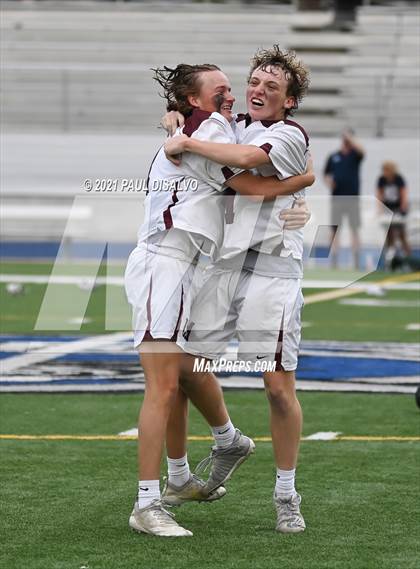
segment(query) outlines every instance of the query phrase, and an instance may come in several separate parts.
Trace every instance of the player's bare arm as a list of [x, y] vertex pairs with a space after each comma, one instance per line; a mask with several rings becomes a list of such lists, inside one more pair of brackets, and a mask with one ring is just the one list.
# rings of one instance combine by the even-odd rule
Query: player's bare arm
[[194, 139], [184, 135], [180, 135], [169, 139], [165, 142], [165, 153], [168, 159], [177, 164], [181, 163], [178, 158], [173, 157], [186, 151], [195, 153], [208, 159], [221, 164], [239, 168], [250, 169], [266, 164], [270, 163], [270, 159], [267, 153], [262, 149], [254, 145], [216, 143]]
[[291, 195], [313, 184], [315, 180], [314, 174], [310, 172], [304, 174], [291, 177], [284, 180], [279, 180], [277, 176], [264, 177], [259, 175], [255, 176], [248, 172], [244, 172], [229, 179], [228, 185], [233, 189], [242, 195], [250, 197], [263, 197], [268, 201], [272, 200], [279, 196]]

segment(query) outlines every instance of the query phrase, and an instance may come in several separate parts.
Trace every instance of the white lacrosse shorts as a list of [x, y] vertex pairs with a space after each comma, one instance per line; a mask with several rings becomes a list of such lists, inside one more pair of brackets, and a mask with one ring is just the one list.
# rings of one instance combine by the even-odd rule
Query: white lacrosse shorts
[[125, 273], [125, 287], [127, 298], [132, 307], [132, 318], [134, 337], [134, 345], [137, 349], [143, 340], [165, 339], [171, 341], [176, 341], [177, 333], [180, 328], [182, 320], [187, 318], [190, 305], [189, 294], [196, 266], [190, 261], [180, 259], [175, 256], [160, 254], [150, 250], [145, 243], [140, 243], [132, 252], [129, 257]]
[[276, 370], [292, 371], [296, 370], [301, 336], [301, 311], [304, 302], [301, 287], [301, 279], [289, 279], [282, 277], [269, 277], [243, 270], [237, 271], [212, 273], [193, 299], [188, 318], [184, 319], [184, 325], [177, 343], [185, 352], [213, 360], [223, 356], [230, 341], [236, 337], [239, 343], [237, 360], [255, 362], [262, 360], [276, 362]]

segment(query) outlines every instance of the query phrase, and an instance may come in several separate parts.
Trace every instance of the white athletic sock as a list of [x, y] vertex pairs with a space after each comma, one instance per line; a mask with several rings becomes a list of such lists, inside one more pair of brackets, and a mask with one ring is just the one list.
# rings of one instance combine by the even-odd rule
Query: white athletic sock
[[158, 499], [160, 500], [161, 496], [159, 482], [159, 480], [142, 480], [138, 482], [138, 504], [139, 508], [144, 508], [150, 505], [152, 501]]
[[234, 438], [235, 438], [236, 430], [229, 418], [229, 421], [224, 425], [216, 427], [211, 427], [212, 433], [214, 437], [217, 448], [226, 448], [230, 446], [233, 442]]
[[284, 470], [277, 468], [275, 491], [276, 497], [280, 497], [282, 499], [288, 499], [292, 497], [296, 494], [295, 485], [295, 475], [296, 469], [288, 470]]
[[188, 461], [186, 453], [183, 457], [176, 459], [172, 459], [167, 456], [168, 474], [168, 482], [172, 485], [179, 487], [183, 486], [189, 479], [191, 475]]

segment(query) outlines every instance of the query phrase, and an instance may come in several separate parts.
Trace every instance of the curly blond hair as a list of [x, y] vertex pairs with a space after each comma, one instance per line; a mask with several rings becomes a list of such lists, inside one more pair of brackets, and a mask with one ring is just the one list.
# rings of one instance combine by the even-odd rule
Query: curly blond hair
[[276, 43], [271, 49], [261, 49], [257, 51], [251, 61], [251, 66], [248, 78], [248, 83], [254, 71], [260, 67], [264, 72], [268, 66], [280, 67], [284, 72], [288, 81], [287, 96], [293, 97], [295, 101], [294, 108], [286, 110], [286, 114], [293, 114], [293, 111], [297, 109], [299, 104], [307, 92], [310, 81], [308, 68], [304, 65], [302, 61], [298, 59], [296, 53], [292, 51], [282, 51]]

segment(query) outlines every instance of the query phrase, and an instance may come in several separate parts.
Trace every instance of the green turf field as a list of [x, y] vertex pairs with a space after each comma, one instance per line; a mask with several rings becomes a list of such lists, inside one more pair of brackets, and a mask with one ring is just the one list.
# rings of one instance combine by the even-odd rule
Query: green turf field
[[[1, 474], [2, 535], [1, 566], [10, 569], [211, 569], [218, 567], [225, 569], [411, 569], [418, 568], [420, 516], [418, 495], [420, 464], [420, 414], [411, 395], [392, 395], [306, 392], [298, 394], [304, 410], [304, 437], [319, 431], [341, 432], [345, 438], [329, 442], [302, 441], [297, 483], [303, 498], [302, 508], [308, 527], [303, 535], [285, 536], [274, 532], [275, 518], [271, 500], [275, 472], [270, 442], [257, 442], [257, 451], [228, 484], [228, 495], [215, 505], [187, 505], [176, 510], [179, 521], [194, 532], [193, 539], [167, 540], [133, 534], [128, 528], [128, 518], [137, 488], [135, 440], [78, 440], [71, 437], [90, 435], [112, 436], [135, 426], [141, 395], [85, 395], [2, 394], [0, 400], [0, 422]], [[314, 296], [329, 291], [325, 289], [304, 289], [307, 304], [303, 311], [304, 340], [334, 340], [420, 342], [420, 331], [408, 326], [419, 321], [419, 290], [387, 290], [381, 298], [362, 293], [352, 294], [349, 299], [376, 299], [406, 304], [401, 306], [367, 306], [342, 303], [346, 297], [313, 302]], [[54, 309], [48, 314], [47, 328], [37, 333], [99, 333], [130, 328], [130, 318], [122, 286], [108, 289], [115, 310], [111, 328], [105, 319], [107, 289], [102, 284], [90, 292], [75, 284], [53, 286], [50, 292]], [[23, 295], [10, 295], [1, 282], [2, 333], [33, 333], [46, 289], [46, 284], [25, 283]], [[266, 400], [261, 391], [228, 391], [225, 398], [235, 424], [253, 437], [267, 437], [269, 433]], [[48, 275], [52, 271], [51, 263], [3, 263], [1, 274]], [[192, 467], [207, 454], [210, 442], [190, 441], [189, 456]], [[86, 264], [63, 266], [60, 274], [92, 276], [92, 265]], [[208, 435], [208, 427], [192, 409], [190, 435]], [[306, 271], [307, 279], [335, 279], [350, 276], [346, 273]], [[89, 322], [80, 327], [66, 324], [68, 316], [77, 316], [84, 305]], [[394, 276], [376, 272], [364, 279], [373, 283]], [[109, 269], [113, 276], [122, 276], [123, 265], [112, 265]], [[15, 440], [7, 435], [33, 435], [41, 438]], [[67, 440], [48, 440], [48, 435], [67, 435]], [[380, 438], [376, 440], [360, 440], [363, 436]]]
[[[168, 540], [132, 533], [127, 523], [136, 489], [136, 441], [18, 440], [1, 440], [2, 566], [9, 569], [122, 569], [207, 568], [272, 569], [280, 567], [291, 569], [417, 569], [420, 552], [418, 533], [420, 521], [418, 486], [420, 463], [420, 442], [364, 441], [302, 442], [297, 484], [303, 498], [302, 510], [308, 523], [305, 534], [284, 536], [274, 531], [275, 518], [271, 498], [274, 481], [274, 469], [270, 442], [257, 442], [256, 452], [233, 477], [228, 486], [228, 494], [218, 503], [207, 505], [189, 504], [177, 509], [177, 519], [194, 532], [192, 539]], [[113, 435], [135, 426], [140, 397], [135, 395], [2, 395], [0, 433], [7, 434]], [[305, 417], [304, 435], [327, 430], [340, 431], [345, 435], [420, 436], [420, 413], [411, 396], [302, 393], [300, 397]], [[258, 437], [269, 434], [265, 398], [262, 392], [227, 392], [226, 399], [234, 422], [248, 434]], [[209, 450], [209, 442], [189, 442], [190, 463], [194, 466]], [[194, 410], [191, 414], [191, 435], [208, 435], [208, 429]]]
[[[304, 294], [308, 302], [304, 309], [302, 317], [304, 322], [303, 339], [312, 340], [340, 340], [369, 341], [420, 342], [420, 329], [408, 330], [407, 325], [420, 322], [419, 290], [386, 290], [381, 300], [408, 303], [408, 306], [392, 307], [378, 307], [346, 305], [339, 299], [312, 303], [308, 300], [313, 295], [327, 290], [304, 289]], [[91, 292], [76, 285], [50, 285], [48, 293], [49, 310], [43, 320], [43, 329], [37, 329], [37, 333], [100, 333], [131, 329], [131, 315], [122, 286], [98, 286]], [[34, 331], [47, 287], [47, 284], [25, 283], [23, 295], [12, 296], [6, 292], [6, 283], [0, 283], [2, 315], [1, 333], [30, 333]], [[5, 263], [0, 265], [0, 272], [4, 274], [49, 275], [53, 265], [46, 263]], [[61, 275], [94, 275], [92, 264], [66, 264], [54, 270]], [[341, 271], [318, 271], [305, 272], [307, 278], [324, 280], [357, 277], [356, 273]], [[376, 271], [364, 278], [363, 282], [379, 282], [387, 278], [401, 278], [401, 276]], [[124, 265], [113, 264], [106, 268], [111, 276], [123, 276]], [[80, 325], [69, 322], [72, 317], [85, 317], [87, 322]], [[368, 294], [360, 293], [350, 297], [363, 299], [372, 298]], [[106, 274], [105, 267], [101, 266], [99, 272], [102, 276]]]

